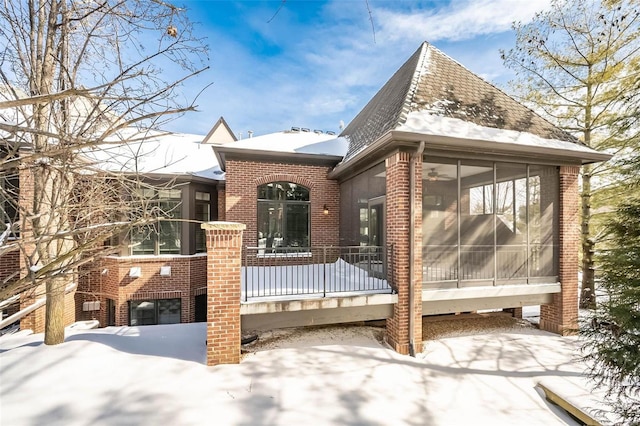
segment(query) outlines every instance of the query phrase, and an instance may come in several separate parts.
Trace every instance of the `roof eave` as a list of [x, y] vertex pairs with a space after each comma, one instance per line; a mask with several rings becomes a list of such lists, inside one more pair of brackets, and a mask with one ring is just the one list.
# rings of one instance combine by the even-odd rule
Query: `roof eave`
[[333, 179], [338, 179], [349, 173], [353, 169], [363, 165], [380, 156], [385, 151], [394, 149], [391, 143], [393, 140], [393, 131], [389, 131], [360, 151], [353, 155], [345, 162], [340, 163], [328, 174], [328, 178]]
[[224, 178], [222, 177], [219, 178], [202, 176], [197, 174], [189, 173], [173, 173], [151, 172], [141, 172], [109, 171], [102, 171], [111, 176], [118, 176], [116, 175], [139, 177], [143, 180], [170, 181], [175, 181], [179, 183], [194, 182], [212, 184], [219, 182]]
[[212, 145], [219, 164], [222, 170], [226, 172], [226, 156], [231, 155], [235, 157], [247, 158], [259, 161], [265, 160], [308, 163], [319, 164], [326, 164], [333, 167], [343, 159], [343, 156], [326, 154], [319, 154], [292, 152], [261, 150], [242, 148], [237, 148], [220, 145]]
[[329, 174], [329, 178], [337, 179], [347, 174], [355, 168], [376, 159], [380, 154], [404, 147], [409, 147], [424, 141], [426, 150], [430, 148], [455, 152], [491, 154], [506, 156], [528, 157], [534, 159], [555, 160], [562, 163], [587, 164], [605, 161], [609, 160], [613, 155], [606, 153], [598, 152], [594, 150], [590, 152], [566, 150], [555, 148], [513, 144], [504, 142], [489, 141], [477, 139], [465, 139], [453, 137], [392, 130], [386, 133], [375, 141], [343, 163], [337, 165]]
[[220, 145], [213, 144], [212, 147], [218, 163], [222, 171], [226, 172], [226, 163], [225, 159], [224, 150], [218, 150], [223, 147]]
[[558, 148], [523, 145], [505, 142], [491, 141], [479, 139], [466, 139], [454, 137], [438, 135], [426, 135], [418, 133], [399, 131], [391, 131], [391, 140], [404, 140], [416, 142], [425, 141], [427, 147], [445, 148], [454, 151], [462, 151], [467, 152], [471, 151], [481, 153], [493, 153], [507, 155], [529, 156], [538, 158], [555, 159], [562, 161], [573, 162], [583, 164], [587, 164], [609, 160], [612, 156], [611, 154], [600, 152], [590, 149], [590, 151], [577, 151]]

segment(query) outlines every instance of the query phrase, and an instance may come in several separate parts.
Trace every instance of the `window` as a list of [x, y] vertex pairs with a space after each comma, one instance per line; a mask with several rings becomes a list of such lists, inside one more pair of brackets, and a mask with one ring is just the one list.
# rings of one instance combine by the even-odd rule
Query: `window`
[[129, 302], [129, 325], [133, 326], [180, 323], [181, 309], [181, 298], [163, 299], [132, 301]]
[[[18, 196], [19, 186], [18, 173], [17, 169], [10, 169], [0, 172], [0, 234], [6, 230], [6, 224], [8, 223], [15, 224], [18, 220]], [[0, 151], [0, 158], [5, 158], [7, 154]], [[17, 230], [14, 226], [14, 230], [12, 236], [17, 236]]]
[[309, 247], [310, 241], [310, 198], [308, 189], [298, 184], [287, 182], [272, 182], [258, 187], [258, 246], [267, 248], [288, 247]]
[[[206, 222], [210, 221], [210, 193], [195, 191], [195, 220], [202, 222]], [[206, 252], [206, 243], [205, 230], [201, 229], [198, 227], [195, 238], [196, 248], [196, 252]]]
[[142, 189], [142, 194], [145, 201], [147, 210], [153, 215], [159, 218], [157, 222], [140, 227], [131, 231], [132, 254], [137, 255], [180, 254], [181, 242], [181, 221], [172, 219], [181, 219], [181, 210], [180, 206], [181, 198], [181, 190], [172, 189], [168, 190]]

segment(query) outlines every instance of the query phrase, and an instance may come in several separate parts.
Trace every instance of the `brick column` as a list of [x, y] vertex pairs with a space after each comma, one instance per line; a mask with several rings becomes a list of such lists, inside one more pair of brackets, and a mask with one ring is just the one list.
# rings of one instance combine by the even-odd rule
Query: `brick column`
[[508, 308], [502, 309], [502, 312], [505, 312], [511, 314], [513, 318], [522, 319], [523, 317], [523, 307], [516, 307], [512, 308]]
[[[21, 278], [25, 278], [30, 274], [28, 258], [34, 260], [36, 248], [35, 244], [31, 242], [25, 243], [33, 239], [31, 222], [29, 217], [33, 215], [34, 189], [34, 179], [32, 171], [29, 167], [22, 166], [19, 170], [19, 198], [18, 202], [20, 214], [19, 222], [20, 224], [20, 236], [22, 248], [19, 260], [20, 274]], [[35, 333], [40, 333], [44, 332], [45, 324], [45, 308], [41, 307], [21, 319], [20, 325], [22, 329], [30, 329]], [[46, 290], [44, 285], [40, 285], [21, 294], [20, 301], [20, 309], [24, 309], [36, 302], [38, 298], [45, 296]]]
[[[406, 152], [396, 152], [386, 159], [386, 214], [387, 244], [392, 245], [392, 262], [390, 272], [394, 286], [398, 294], [398, 302], [394, 307], [393, 317], [387, 319], [386, 334], [386, 341], [393, 349], [402, 354], [409, 354], [409, 293], [411, 289], [409, 284], [410, 276], [409, 270], [410, 260], [410, 168], [411, 154]], [[421, 232], [422, 210], [421, 194], [422, 174], [421, 159], [418, 159], [415, 169], [415, 192], [414, 196], [416, 201], [415, 235], [414, 248], [415, 252], [414, 277], [414, 349], [417, 353], [422, 350], [422, 314], [421, 285], [422, 279]]]
[[240, 362], [241, 328], [240, 318], [242, 247], [242, 235], [246, 226], [242, 224], [229, 222], [210, 222], [200, 225], [206, 231], [207, 257], [207, 365], [211, 366], [221, 364], [236, 364]]
[[561, 293], [553, 294], [553, 302], [548, 305], [541, 305], [540, 329], [563, 335], [571, 334], [577, 332], [578, 304], [578, 270], [579, 266], [578, 255], [580, 245], [579, 218], [579, 203], [578, 182], [579, 166], [561, 166], [559, 174], [559, 213], [558, 217], [559, 251], [558, 277], [562, 287]]

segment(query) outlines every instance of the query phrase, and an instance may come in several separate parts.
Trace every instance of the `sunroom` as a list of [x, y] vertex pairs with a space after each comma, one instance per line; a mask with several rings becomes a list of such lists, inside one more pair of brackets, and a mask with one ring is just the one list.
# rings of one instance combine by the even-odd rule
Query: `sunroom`
[[607, 160], [610, 155], [592, 150], [429, 44], [425, 42], [398, 70], [340, 134], [349, 144], [345, 158], [328, 175], [340, 183], [340, 243], [389, 246], [394, 255], [389, 269], [400, 301], [392, 319], [387, 324], [391, 344], [401, 352], [407, 351], [412, 341], [420, 338], [420, 316], [427, 315], [504, 308], [541, 305], [541, 328], [564, 334], [575, 325], [577, 314], [577, 278], [579, 242], [578, 215], [578, 175], [580, 165]]

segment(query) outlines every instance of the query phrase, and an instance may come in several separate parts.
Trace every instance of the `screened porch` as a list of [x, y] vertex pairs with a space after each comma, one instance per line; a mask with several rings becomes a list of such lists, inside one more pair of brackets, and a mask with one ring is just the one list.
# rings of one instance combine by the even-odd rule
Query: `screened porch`
[[430, 158], [423, 166], [423, 245], [422, 249], [423, 289], [446, 289], [467, 287], [557, 283], [558, 234], [557, 229], [558, 185], [558, 167], [481, 161], [436, 159]]

